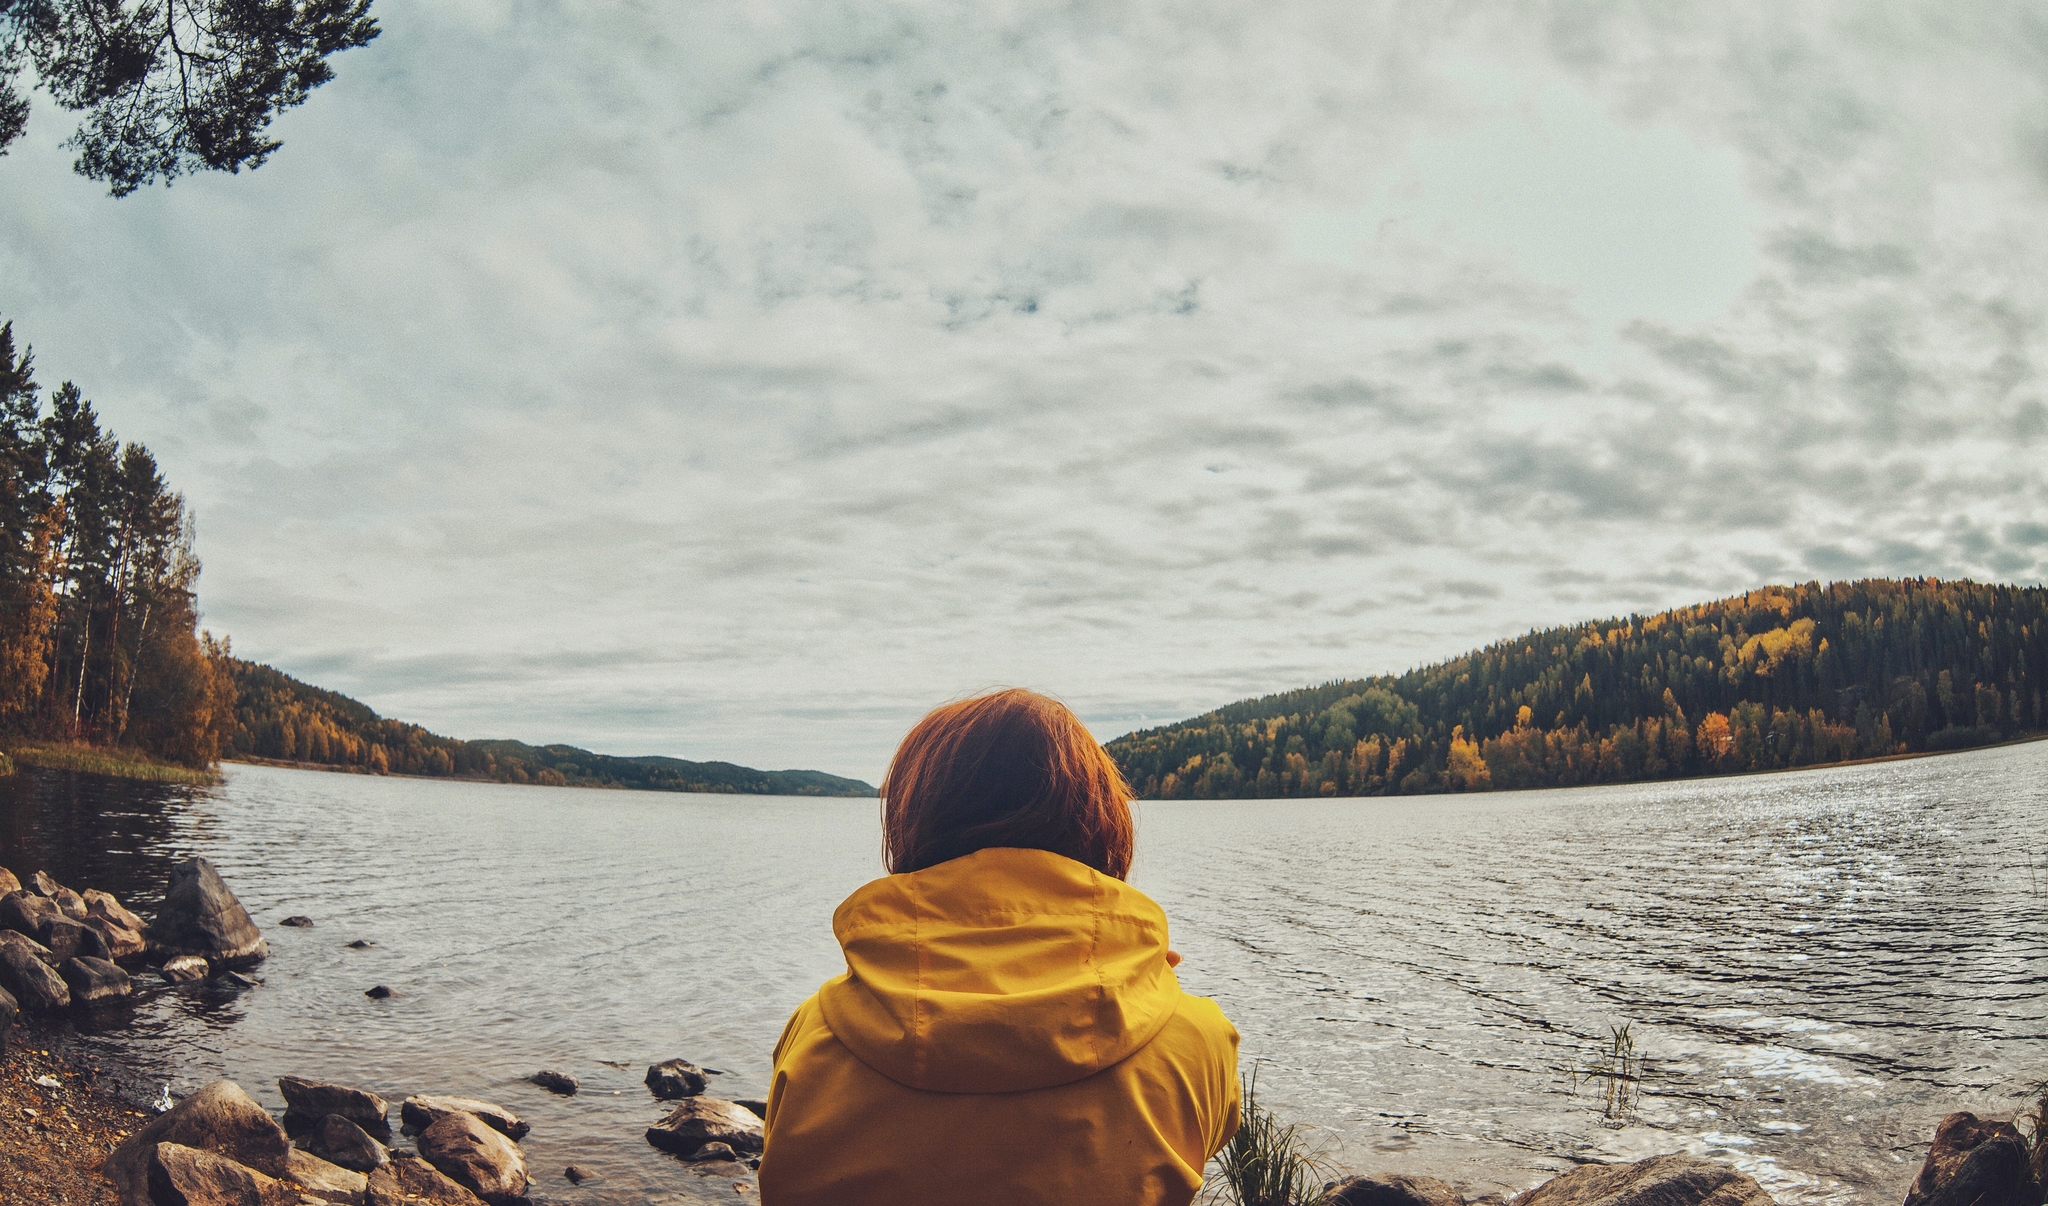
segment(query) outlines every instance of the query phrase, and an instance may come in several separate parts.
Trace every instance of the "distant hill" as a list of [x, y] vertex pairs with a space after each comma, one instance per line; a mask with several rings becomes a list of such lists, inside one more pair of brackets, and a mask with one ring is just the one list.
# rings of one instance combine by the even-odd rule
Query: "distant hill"
[[235, 725], [224, 756], [317, 765], [380, 774], [388, 773], [565, 786], [611, 787], [644, 790], [780, 795], [875, 796], [875, 786], [813, 770], [763, 771], [724, 762], [694, 762], [663, 756], [615, 757], [565, 745], [534, 746], [511, 740], [466, 741], [440, 736], [414, 724], [382, 718], [358, 700], [302, 682], [269, 666], [234, 658], [226, 659], [237, 694]]
[[1538, 631], [1401, 675], [1332, 682], [1231, 704], [1190, 720], [1126, 735], [1107, 746], [1135, 788], [1147, 797], [1206, 798], [1400, 794], [1620, 782], [1790, 767], [1980, 745], [2048, 730], [2048, 589], [1909, 579], [1771, 587], [1692, 607]]

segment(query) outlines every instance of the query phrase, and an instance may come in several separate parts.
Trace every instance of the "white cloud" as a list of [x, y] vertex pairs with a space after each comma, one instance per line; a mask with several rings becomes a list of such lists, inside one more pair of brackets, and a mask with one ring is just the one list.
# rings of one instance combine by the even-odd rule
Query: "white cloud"
[[896, 735], [937, 699], [1007, 681], [1061, 692], [1108, 733], [1309, 680], [1408, 667], [1532, 625], [1684, 602], [1784, 577], [1930, 572], [2041, 580], [2043, 489], [2025, 458], [2039, 439], [2048, 122], [2026, 6], [1497, 6], [1481, 8], [1015, 5], [962, 12], [814, 4], [517, 9], [383, 1], [385, 36], [281, 125], [287, 148], [263, 171], [112, 200], [66, 172], [63, 117], [45, 105], [0, 171], [0, 308], [36, 346], [46, 379], [78, 378], [120, 434], [150, 443], [199, 511], [208, 618], [244, 651], [438, 729], [876, 775]]

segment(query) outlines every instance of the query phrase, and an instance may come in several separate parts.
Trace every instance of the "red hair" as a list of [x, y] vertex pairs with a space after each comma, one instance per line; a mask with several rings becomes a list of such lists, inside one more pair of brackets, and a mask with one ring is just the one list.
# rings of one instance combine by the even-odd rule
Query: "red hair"
[[916, 871], [990, 847], [1047, 849], [1121, 880], [1127, 875], [1134, 851], [1135, 828], [1129, 806], [1132, 794], [1114, 761], [1066, 706], [1042, 694], [1012, 688], [941, 706], [919, 720], [897, 749], [882, 784], [885, 863], [893, 874]]

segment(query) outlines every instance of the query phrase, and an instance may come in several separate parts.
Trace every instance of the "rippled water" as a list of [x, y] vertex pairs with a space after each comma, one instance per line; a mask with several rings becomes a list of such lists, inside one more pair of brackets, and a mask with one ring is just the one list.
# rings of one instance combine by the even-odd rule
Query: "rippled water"
[[[1937, 1119], [1954, 1108], [2010, 1113], [2022, 1086], [2048, 1076], [2048, 941], [2040, 925], [2048, 883], [2048, 742], [1934, 759], [1693, 783], [1399, 800], [1158, 803], [1142, 806], [1138, 884], [1168, 908], [1187, 987], [1219, 1000], [1238, 1025], [1268, 1103], [1315, 1125], [1332, 1161], [1355, 1170], [1433, 1173], [1473, 1191], [1522, 1188], [1573, 1162], [1688, 1150], [1740, 1164], [1786, 1202], [1896, 1202]], [[663, 1112], [639, 1084], [646, 1063], [678, 1055], [725, 1071], [716, 1092], [762, 1096], [771, 1046], [793, 1004], [842, 966], [828, 928], [831, 908], [880, 869], [874, 801], [668, 795], [399, 780], [232, 766], [225, 787], [195, 792], [27, 770], [0, 788], [0, 864], [114, 890], [146, 912], [174, 859], [203, 853], [219, 866], [273, 943], [260, 989], [163, 989], [83, 1038], [178, 1092], [227, 1074], [276, 1108], [282, 1073], [353, 1082], [385, 1094], [448, 1092], [492, 1098], [527, 1114], [536, 1194], [579, 1203], [734, 1199], [732, 1190], [647, 1147], [640, 1132]], [[1621, 1023], [1648, 1056], [1637, 1115], [1617, 1126], [1570, 1073]], [[584, 1092], [560, 1099], [524, 1082], [542, 1066], [571, 1071]], [[576, 1189], [560, 1177], [571, 1160], [606, 1173], [606, 1181]], [[310, 930], [275, 925], [293, 912], [316, 919]], [[361, 994], [380, 982], [398, 994], [380, 1003]]]

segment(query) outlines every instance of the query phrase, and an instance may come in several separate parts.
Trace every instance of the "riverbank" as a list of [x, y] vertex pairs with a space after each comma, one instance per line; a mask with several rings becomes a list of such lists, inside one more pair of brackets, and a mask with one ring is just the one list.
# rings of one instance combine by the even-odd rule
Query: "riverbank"
[[17, 1024], [7, 1039], [7, 1051], [0, 1058], [0, 1185], [10, 1206], [112, 1206], [119, 1197], [101, 1169], [106, 1155], [150, 1116], [117, 1092], [112, 1078], [97, 1061], [67, 1052], [61, 1035], [26, 1024]]
[[78, 743], [41, 743], [23, 742], [11, 744], [0, 750], [0, 775], [12, 774], [15, 765], [32, 765], [55, 769], [81, 771], [130, 780], [202, 786], [218, 785], [223, 779], [218, 770], [190, 768], [157, 760], [132, 749], [94, 746]]

